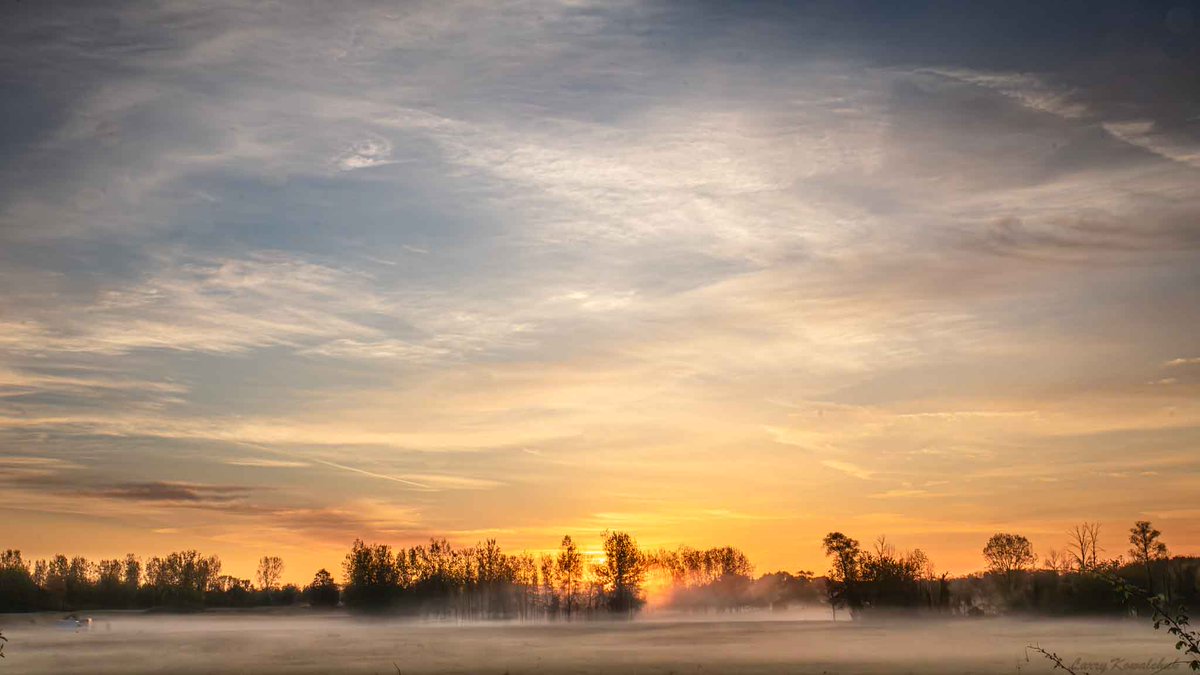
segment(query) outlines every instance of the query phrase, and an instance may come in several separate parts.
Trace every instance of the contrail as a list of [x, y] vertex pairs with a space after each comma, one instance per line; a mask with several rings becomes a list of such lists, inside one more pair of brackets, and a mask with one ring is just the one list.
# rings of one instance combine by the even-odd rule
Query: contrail
[[426, 484], [391, 475], [378, 473], [325, 460], [305, 456], [294, 452], [243, 441], [231, 441], [237, 444], [253, 448], [260, 451], [315, 463], [338, 469], [371, 477], [396, 482], [425, 490], [434, 491], [432, 487]]

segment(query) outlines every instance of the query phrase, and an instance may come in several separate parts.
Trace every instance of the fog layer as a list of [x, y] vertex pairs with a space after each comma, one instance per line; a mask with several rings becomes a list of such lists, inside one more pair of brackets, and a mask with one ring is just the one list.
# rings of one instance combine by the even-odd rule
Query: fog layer
[[460, 624], [364, 620], [337, 613], [323, 616], [209, 612], [200, 617], [111, 613], [95, 614], [91, 630], [74, 630], [48, 614], [0, 617], [0, 628], [10, 640], [3, 668], [12, 673], [319, 673], [323, 672], [402, 673], [790, 673], [980, 673], [1051, 672], [1051, 664], [1034, 653], [1026, 657], [1026, 645], [1038, 644], [1090, 672], [1134, 671], [1149, 672], [1173, 659], [1170, 641], [1142, 621], [1069, 621], [990, 619], [835, 623], [802, 615], [781, 618], [744, 614], [729, 620], [700, 621], [660, 615], [630, 622]]

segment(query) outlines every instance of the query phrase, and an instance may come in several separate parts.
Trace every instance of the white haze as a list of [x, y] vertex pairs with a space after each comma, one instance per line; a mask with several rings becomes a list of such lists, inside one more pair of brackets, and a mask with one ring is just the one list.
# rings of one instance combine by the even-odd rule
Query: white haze
[[777, 673], [1051, 673], [1052, 664], [1033, 653], [1026, 658], [1026, 645], [1038, 644], [1093, 673], [1122, 671], [1151, 672], [1174, 657], [1168, 637], [1142, 620], [1057, 620], [979, 619], [861, 622], [829, 622], [826, 615], [803, 612], [781, 616], [765, 613], [679, 617], [657, 614], [629, 622], [473, 623], [361, 619], [339, 613], [212, 611], [193, 616], [137, 614], [114, 612], [95, 613], [93, 630], [77, 632], [56, 625], [61, 615], [9, 615], [0, 617], [0, 628], [9, 639], [0, 673], [392, 673], [419, 674], [442, 673]]

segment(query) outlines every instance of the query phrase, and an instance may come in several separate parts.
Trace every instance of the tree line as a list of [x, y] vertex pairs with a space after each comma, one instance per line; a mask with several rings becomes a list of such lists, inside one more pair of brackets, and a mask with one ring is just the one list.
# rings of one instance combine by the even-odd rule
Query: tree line
[[1104, 558], [1097, 524], [1088, 523], [1072, 528], [1066, 548], [1048, 551], [1040, 563], [1028, 539], [1017, 533], [996, 533], [981, 549], [987, 571], [961, 577], [935, 573], [933, 562], [919, 549], [900, 552], [883, 536], [867, 547], [841, 532], [831, 532], [821, 540], [830, 565], [823, 577], [807, 571], [776, 571], [757, 576], [746, 554], [731, 546], [706, 549], [643, 550], [628, 532], [604, 532], [601, 554], [587, 557], [571, 536], [564, 536], [557, 551], [539, 554], [505, 552], [494, 538], [470, 547], [457, 547], [438, 537], [422, 545], [398, 548], [356, 540], [343, 560], [340, 583], [329, 570], [319, 569], [305, 587], [280, 583], [285, 567], [279, 556], [262, 557], [253, 581], [222, 574], [220, 558], [188, 550], [142, 561], [134, 555], [96, 562], [63, 556], [29, 562], [13, 549], [0, 554], [0, 611], [232, 607], [305, 604], [315, 608], [342, 606], [355, 611], [460, 619], [512, 619], [629, 617], [646, 605], [651, 590], [658, 606], [690, 612], [730, 612], [757, 608], [778, 610], [793, 606], [825, 606], [836, 619], [840, 611], [854, 618], [878, 610], [970, 614], [1010, 612], [1067, 613], [1128, 611], [1127, 603], [1092, 572], [1117, 575], [1171, 601], [1195, 602], [1200, 559], [1171, 556], [1150, 522], [1140, 521], [1131, 528], [1129, 557]]
[[[218, 556], [205, 556], [194, 550], [175, 552], [143, 561], [131, 553], [122, 558], [92, 561], [80, 556], [57, 555], [47, 560], [25, 561], [20, 551], [9, 549], [0, 554], [0, 611], [68, 610], [83, 609], [139, 609], [166, 607], [183, 609], [209, 607], [245, 607], [267, 605], [291, 605], [304, 598], [313, 605], [338, 604], [337, 586], [329, 572], [321, 570], [306, 589], [278, 583], [283, 570], [283, 561], [275, 556], [265, 556], [259, 562], [256, 585], [249, 580], [221, 574], [221, 562]], [[329, 592], [330, 586], [333, 590], [332, 603]]]
[[881, 609], [923, 609], [971, 615], [1009, 613], [1068, 614], [1146, 612], [1150, 607], [1144, 600], [1134, 604], [1119, 588], [1126, 585], [1143, 589], [1146, 596], [1159, 597], [1171, 605], [1196, 604], [1200, 579], [1200, 558], [1181, 556], [1171, 557], [1160, 532], [1149, 521], [1137, 521], [1128, 531], [1129, 550], [1123, 555], [1106, 558], [1100, 543], [1100, 524], [1086, 522], [1068, 530], [1065, 547], [1048, 550], [1040, 562], [1027, 536], [1002, 531], [991, 536], [981, 550], [987, 571], [956, 578], [934, 574], [932, 564], [919, 549], [898, 555], [882, 536], [871, 549], [864, 549], [858, 541], [839, 532], [829, 533], [822, 542], [831, 566], [826, 578], [827, 602], [835, 614], [840, 607], [855, 615]]

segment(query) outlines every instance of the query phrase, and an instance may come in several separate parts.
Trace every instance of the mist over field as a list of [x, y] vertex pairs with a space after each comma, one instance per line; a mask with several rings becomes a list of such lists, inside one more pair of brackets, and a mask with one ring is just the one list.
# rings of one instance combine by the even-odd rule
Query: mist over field
[[1170, 643], [1143, 621], [1117, 620], [980, 619], [952, 621], [891, 619], [865, 622], [831, 621], [821, 613], [800, 611], [777, 615], [750, 612], [735, 616], [684, 617], [654, 613], [630, 622], [507, 622], [472, 623], [361, 619], [338, 613], [323, 615], [233, 612], [185, 616], [96, 613], [92, 630], [78, 633], [55, 625], [56, 617], [7, 615], [0, 619], [0, 628], [11, 640], [3, 670], [23, 674], [78, 673], [396, 673], [505, 673], [773, 673], [799, 675], [835, 673], [1049, 673], [1053, 665], [1034, 653], [1026, 660], [1026, 645], [1039, 644], [1058, 653], [1067, 664], [1085, 665], [1090, 672], [1150, 672], [1174, 659]]

